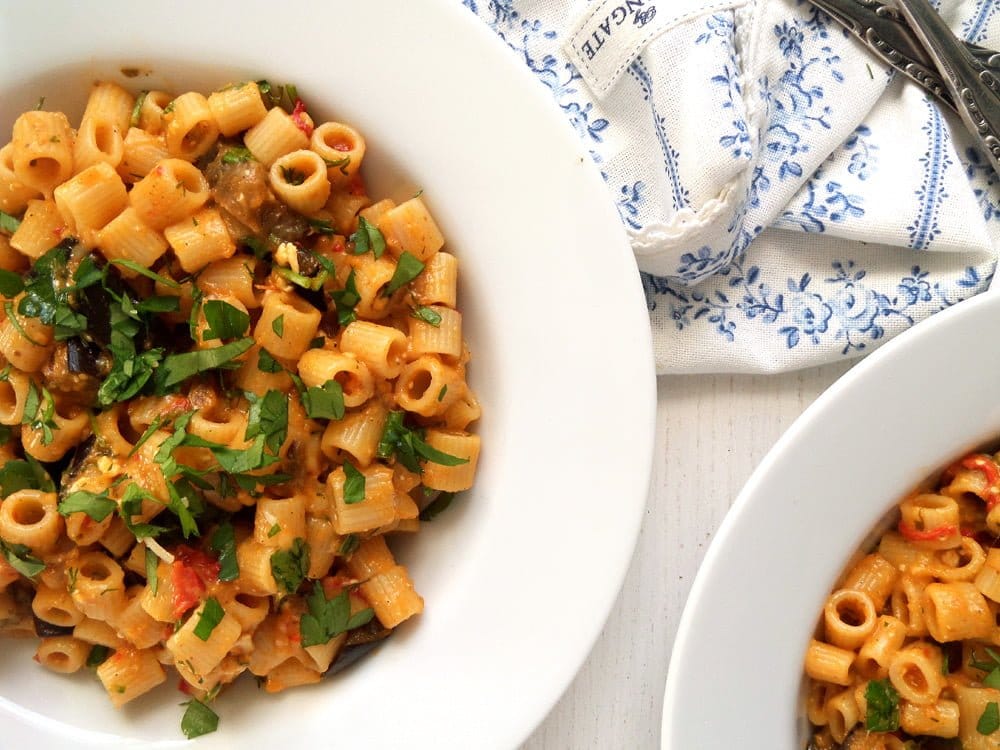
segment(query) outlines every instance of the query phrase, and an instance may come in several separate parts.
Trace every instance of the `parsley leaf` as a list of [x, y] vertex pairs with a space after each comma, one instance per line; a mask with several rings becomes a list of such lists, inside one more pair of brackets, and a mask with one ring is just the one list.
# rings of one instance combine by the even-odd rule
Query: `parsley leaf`
[[180, 354], [172, 354], [166, 357], [158, 368], [156, 382], [158, 392], [162, 393], [168, 388], [178, 384], [199, 373], [229, 365], [252, 346], [254, 342], [252, 338], [247, 337], [211, 349], [197, 350]]
[[350, 235], [349, 240], [356, 244], [352, 254], [361, 255], [371, 250], [376, 259], [380, 258], [385, 250], [385, 241], [384, 237], [378, 228], [369, 222], [363, 217], [359, 217], [359, 226], [357, 231]]
[[272, 324], [272, 329], [276, 335], [283, 338], [284, 324], [284, 315], [282, 314], [273, 319]]
[[110, 264], [121, 266], [163, 285], [175, 289], [180, 289], [181, 285], [172, 279], [163, 276], [152, 271], [148, 268], [130, 259], [118, 258], [110, 260]]
[[44, 386], [40, 388], [41, 394], [33, 381], [29, 381], [22, 422], [34, 430], [42, 432], [42, 445], [50, 445], [54, 438], [53, 430], [59, 426], [54, 422], [55, 413], [55, 403], [51, 394]]
[[245, 394], [251, 405], [249, 412], [245, 439], [250, 440], [261, 434], [265, 437], [265, 445], [271, 452], [276, 454], [286, 439], [288, 423], [288, 400], [285, 394], [277, 390], [270, 390], [262, 397], [258, 397], [254, 394], [249, 392]]
[[356, 534], [349, 534], [343, 538], [337, 553], [342, 556], [349, 556], [360, 547], [360, 540]]
[[140, 514], [143, 500], [156, 500], [153, 496], [134, 483], [130, 483], [126, 489], [120, 501], [120, 514], [126, 526], [133, 534], [138, 539], [153, 537], [166, 530], [162, 527], [147, 523], [133, 523], [132, 517]]
[[45, 569], [45, 563], [32, 555], [30, 548], [22, 544], [10, 544], [0, 538], [0, 552], [17, 572], [31, 579]]
[[48, 492], [54, 492], [56, 488], [51, 478], [43, 467], [33, 457], [28, 456], [26, 460], [9, 460], [0, 469], [0, 496], [5, 497], [21, 489], [36, 489]]
[[0, 269], [0, 295], [9, 298], [15, 297], [24, 290], [24, 282], [20, 274], [8, 270]]
[[217, 339], [231, 339], [243, 336], [250, 324], [250, 318], [247, 313], [221, 300], [212, 300], [203, 303], [202, 310], [208, 324], [208, 329], [203, 333], [202, 340], [207, 341]]
[[111, 650], [109, 647], [102, 645], [94, 645], [89, 652], [86, 662], [86, 666], [90, 668], [95, 668], [103, 663], [111, 654]]
[[443, 492], [420, 511], [419, 517], [421, 521], [432, 521], [441, 513], [449, 508], [456, 495], [454, 492]]
[[414, 280], [424, 270], [424, 264], [414, 256], [408, 252], [404, 251], [398, 259], [396, 268], [385, 290], [385, 296], [389, 296], [406, 284]]
[[329, 380], [320, 387], [314, 386], [309, 387], [302, 395], [302, 401], [308, 417], [315, 419], [320, 418], [336, 420], [342, 419], [345, 413], [345, 407], [342, 388], [339, 382], [335, 380]]
[[148, 585], [152, 594], [156, 596], [158, 588], [158, 569], [159, 559], [153, 551], [148, 547], [146, 547], [144, 557], [145, 571]]
[[227, 521], [219, 526], [213, 534], [210, 541], [210, 548], [217, 554], [220, 570], [218, 577], [220, 581], [231, 581], [239, 578], [239, 569], [236, 548], [235, 533], [232, 525]]
[[888, 680], [874, 680], [869, 682], [865, 692], [865, 699], [867, 704], [866, 723], [866, 729], [870, 731], [883, 732], [892, 732], [899, 728], [899, 694]]
[[439, 327], [442, 319], [440, 314], [431, 307], [424, 306], [420, 306], [413, 309], [411, 316], [428, 324], [435, 327]]
[[136, 98], [135, 104], [131, 112], [130, 121], [130, 127], [138, 128], [139, 126], [142, 108], [149, 92], [146, 90], [142, 90]]
[[348, 461], [343, 464], [345, 476], [345, 481], [343, 486], [344, 504], [354, 504], [365, 500], [366, 482], [366, 478], [353, 464]]
[[283, 366], [265, 349], [261, 348], [259, 351], [257, 367], [259, 371], [267, 373], [277, 373], [283, 371]]
[[455, 466], [468, 463], [468, 459], [453, 456], [436, 449], [426, 443], [419, 431], [411, 429], [404, 424], [404, 412], [400, 411], [389, 412], [377, 450], [377, 455], [381, 458], [389, 458], [393, 456], [410, 471], [421, 473], [420, 459], [446, 466]]
[[187, 739], [191, 739], [217, 731], [219, 720], [218, 715], [204, 703], [196, 699], [181, 705], [186, 705], [187, 707], [181, 721], [181, 729]]
[[344, 590], [332, 599], [327, 599], [321, 583], [316, 581], [311, 594], [307, 598], [308, 613], [303, 615], [300, 620], [301, 646], [306, 647], [325, 644], [340, 634], [368, 623], [374, 616], [373, 610], [369, 608], [360, 611], [353, 615], [350, 614], [351, 606], [348, 591]]
[[990, 735], [1000, 729], [1000, 709], [997, 702], [988, 702], [985, 708], [977, 723], [977, 732], [982, 735]]
[[207, 641], [210, 637], [216, 626], [221, 622], [225, 615], [225, 611], [219, 603], [214, 597], [210, 597], [205, 602], [199, 615], [199, 620], [194, 629], [194, 635], [203, 641]]
[[58, 504], [58, 510], [60, 514], [67, 516], [75, 512], [83, 512], [93, 520], [99, 523], [109, 516], [117, 507], [117, 503], [108, 497], [107, 491], [98, 494], [83, 490], [79, 490], [70, 494]]
[[282, 177], [286, 183], [293, 186], [297, 186], [302, 184], [305, 182], [306, 176], [303, 172], [293, 167], [288, 167], [282, 166], [281, 169]]
[[354, 310], [360, 299], [360, 295], [357, 289], [354, 269], [352, 269], [349, 274], [346, 280], [344, 289], [330, 292], [336, 307], [339, 326], [344, 327], [356, 320], [356, 314]]
[[246, 147], [230, 147], [224, 154], [221, 160], [223, 164], [229, 165], [243, 163], [253, 159], [252, 153]]
[[10, 234], [14, 234], [20, 226], [21, 220], [14, 216], [0, 210], [0, 230]]
[[278, 584], [288, 593], [294, 593], [301, 584], [309, 567], [310, 553], [308, 544], [301, 538], [296, 538], [289, 550], [278, 550], [273, 553], [270, 559], [271, 572]]

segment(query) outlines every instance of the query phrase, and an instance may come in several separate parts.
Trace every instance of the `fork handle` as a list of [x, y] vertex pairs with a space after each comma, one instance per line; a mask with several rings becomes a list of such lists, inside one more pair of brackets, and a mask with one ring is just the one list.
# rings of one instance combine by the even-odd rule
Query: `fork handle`
[[901, 13], [922, 43], [937, 67], [964, 123], [986, 151], [994, 169], [1000, 173], [1000, 79], [962, 44], [927, 0], [894, 0]]

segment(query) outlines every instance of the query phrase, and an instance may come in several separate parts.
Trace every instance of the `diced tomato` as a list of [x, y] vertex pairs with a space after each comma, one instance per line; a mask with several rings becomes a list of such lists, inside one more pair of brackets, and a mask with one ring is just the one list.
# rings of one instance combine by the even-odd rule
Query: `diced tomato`
[[208, 584], [218, 580], [220, 566], [217, 560], [205, 552], [182, 544], [174, 552], [175, 558], [171, 570], [173, 616], [178, 619], [201, 600]]
[[300, 99], [296, 99], [295, 105], [291, 114], [291, 118], [295, 124], [307, 137], [311, 137], [313, 131], [313, 127], [304, 115], [306, 114], [306, 108], [304, 102]]
[[357, 174], [347, 186], [348, 193], [353, 196], [366, 195], [366, 189], [364, 183], [359, 174]]
[[193, 568], [187, 566], [179, 560], [175, 560], [171, 567], [172, 599], [172, 616], [176, 619], [182, 617], [185, 613], [198, 604], [206, 588]]
[[912, 526], [900, 520], [898, 527], [899, 533], [905, 538], [910, 541], [928, 541], [944, 539], [955, 533], [957, 529], [954, 525], [944, 525], [925, 530], [919, 530]]
[[185, 680], [182, 677], [178, 682], [177, 689], [186, 695], [194, 695], [191, 685]]

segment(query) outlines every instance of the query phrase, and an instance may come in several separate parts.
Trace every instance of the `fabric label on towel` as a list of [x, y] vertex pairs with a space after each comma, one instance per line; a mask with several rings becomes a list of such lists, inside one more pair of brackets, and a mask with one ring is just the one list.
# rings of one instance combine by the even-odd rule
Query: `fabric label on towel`
[[586, 5], [579, 19], [572, 25], [563, 49], [593, 92], [601, 97], [608, 93], [625, 70], [651, 41], [684, 21], [704, 14], [745, 4], [745, 0], [630, 0], [597, 0]]

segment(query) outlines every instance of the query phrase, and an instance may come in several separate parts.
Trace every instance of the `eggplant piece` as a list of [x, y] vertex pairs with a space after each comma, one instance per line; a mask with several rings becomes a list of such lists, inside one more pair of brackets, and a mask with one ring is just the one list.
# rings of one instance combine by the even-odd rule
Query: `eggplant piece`
[[59, 636], [66, 635], [71, 635], [74, 629], [73, 626], [60, 626], [46, 621], [33, 614], [34, 627], [36, 635], [40, 638]]
[[350, 667], [375, 650], [381, 645], [382, 640], [377, 640], [366, 643], [350, 646], [344, 646], [331, 666], [326, 673], [328, 675], [334, 675]]
[[350, 631], [343, 647], [326, 674], [331, 675], [343, 671], [375, 650], [393, 633], [392, 629], [386, 628], [375, 618], [374, 618], [365, 625]]
[[66, 364], [68, 372], [76, 374], [83, 374], [95, 377], [102, 377], [100, 364], [101, 350], [95, 343], [83, 341], [79, 336], [66, 340]]

